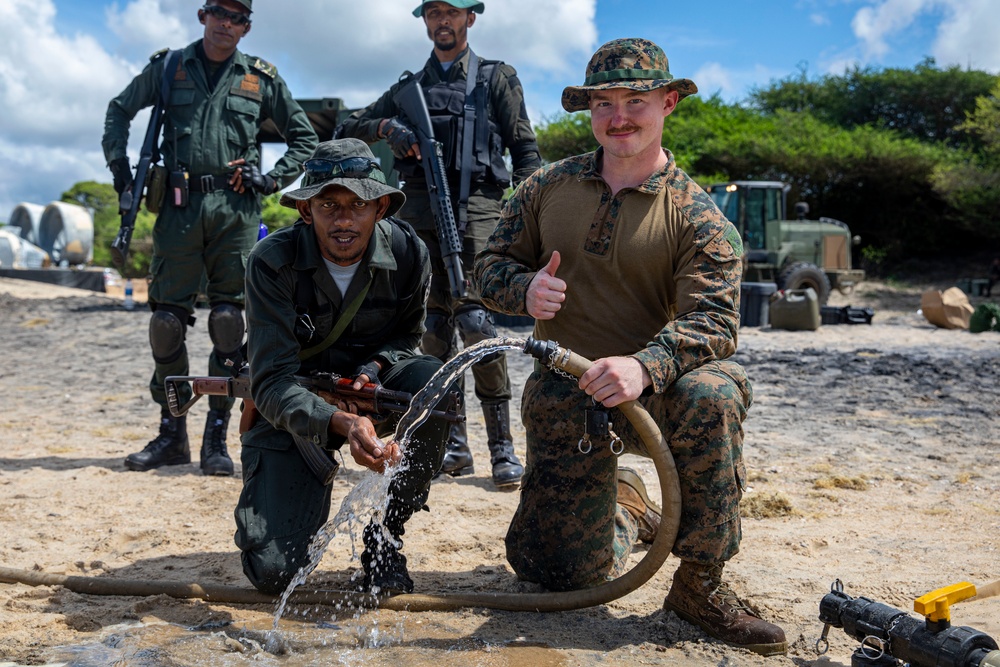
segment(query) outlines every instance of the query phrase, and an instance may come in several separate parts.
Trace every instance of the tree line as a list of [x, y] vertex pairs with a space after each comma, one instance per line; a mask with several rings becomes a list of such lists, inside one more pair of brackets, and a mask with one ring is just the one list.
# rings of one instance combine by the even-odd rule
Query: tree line
[[[725, 104], [718, 96], [685, 98], [665, 124], [662, 142], [675, 154], [678, 164], [703, 185], [732, 180], [780, 180], [792, 185], [788, 202], [805, 201], [815, 216], [833, 217], [848, 223], [853, 233], [862, 236], [863, 253], [868, 265], [945, 255], [959, 256], [993, 246], [1000, 255], [1000, 77], [983, 71], [937, 67], [931, 58], [910, 69], [854, 68], [842, 74], [809, 79], [803, 72], [752, 90], [746, 102]], [[586, 112], [553, 116], [537, 128], [542, 157], [548, 162], [597, 148]]]
[[[867, 268], [878, 270], [878, 264], [946, 255], [959, 256], [988, 247], [1000, 248], [1000, 77], [987, 72], [950, 67], [941, 69], [929, 58], [912, 69], [853, 68], [843, 74], [809, 78], [804, 71], [753, 90], [743, 103], [726, 103], [717, 96], [685, 98], [665, 124], [662, 142], [675, 154], [678, 164], [703, 185], [731, 180], [781, 180], [792, 186], [788, 202], [806, 201], [814, 215], [844, 220], [861, 239]], [[117, 198], [109, 183], [79, 182], [62, 195], [62, 200], [88, 206], [94, 213], [94, 263], [110, 267], [109, 247], [118, 229]], [[543, 160], [549, 162], [597, 148], [586, 111], [549, 117], [536, 128]], [[135, 278], [148, 273], [154, 217], [143, 210], [138, 219], [127, 273]], [[295, 221], [296, 212], [278, 205], [279, 194], [265, 198], [262, 219], [272, 231]]]

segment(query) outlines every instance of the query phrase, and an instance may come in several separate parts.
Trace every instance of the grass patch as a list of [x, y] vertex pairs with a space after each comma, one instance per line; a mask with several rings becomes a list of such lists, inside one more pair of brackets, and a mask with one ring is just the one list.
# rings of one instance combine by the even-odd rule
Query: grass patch
[[837, 475], [827, 477], [823, 477], [814, 481], [814, 489], [843, 489], [863, 491], [868, 490], [868, 483], [864, 478], [858, 477], [849, 477]]
[[791, 501], [787, 496], [779, 492], [772, 493], [754, 493], [746, 496], [742, 499], [740, 507], [740, 515], [745, 518], [753, 518], [757, 519], [772, 518], [792, 515], [796, 513]]

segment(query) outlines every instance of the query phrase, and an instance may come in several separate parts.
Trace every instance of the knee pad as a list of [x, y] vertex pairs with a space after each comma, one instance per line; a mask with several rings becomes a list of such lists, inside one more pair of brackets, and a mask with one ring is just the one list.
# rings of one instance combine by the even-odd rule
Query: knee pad
[[245, 326], [241, 309], [232, 303], [220, 303], [213, 305], [208, 318], [208, 332], [216, 352], [224, 358], [228, 358], [238, 351], [242, 345], [245, 332]]
[[428, 310], [425, 320], [425, 326], [426, 330], [421, 340], [421, 349], [424, 354], [430, 355], [447, 362], [456, 351], [455, 340], [455, 334], [453, 326], [448, 315], [442, 311]]
[[456, 313], [455, 322], [464, 345], [468, 347], [483, 340], [490, 338], [495, 338], [497, 334], [491, 314], [485, 309], [480, 306], [474, 306]]
[[183, 351], [186, 332], [186, 322], [188, 315], [184, 309], [173, 306], [157, 306], [150, 319], [149, 332], [150, 344], [154, 360], [159, 363], [168, 364], [177, 360]]

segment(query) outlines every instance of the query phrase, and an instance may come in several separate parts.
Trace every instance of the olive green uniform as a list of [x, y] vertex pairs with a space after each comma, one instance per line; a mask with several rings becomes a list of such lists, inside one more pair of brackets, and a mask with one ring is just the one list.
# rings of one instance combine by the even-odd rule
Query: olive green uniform
[[[272, 64], [237, 50], [213, 77], [205, 68], [200, 39], [184, 48], [172, 84], [169, 101], [164, 110], [164, 123], [160, 150], [165, 168], [187, 170], [194, 188], [203, 189], [204, 177], [224, 177], [234, 169], [226, 164], [241, 157], [248, 164], [260, 165], [260, 153], [256, 138], [262, 123], [270, 118], [285, 138], [289, 148], [269, 174], [283, 188], [300, 175], [302, 162], [310, 155], [318, 140], [309, 120]], [[213, 305], [226, 303], [242, 306], [244, 299], [244, 271], [248, 253], [257, 240], [260, 220], [260, 198], [249, 186], [242, 195], [212, 179], [213, 192], [191, 192], [186, 207], [175, 206], [169, 191], [154, 228], [149, 298], [151, 309], [164, 306], [192, 314], [203, 278], [207, 274], [207, 299]], [[109, 163], [125, 156], [130, 122], [141, 109], [154, 105], [159, 97], [166, 51], [155, 54], [142, 72], [108, 105], [103, 142], [104, 153]], [[183, 348], [177, 358], [167, 363], [158, 361], [150, 386], [154, 401], [166, 407], [163, 379], [170, 375], [188, 375], [188, 355]], [[207, 368], [212, 376], [232, 373], [214, 349]], [[210, 397], [212, 409], [230, 409], [234, 400], [225, 397]]]
[[[742, 246], [737, 232], [702, 189], [677, 167], [669, 151], [667, 165], [640, 185], [613, 193], [599, 174], [602, 149], [545, 166], [526, 180], [505, 206], [502, 220], [475, 264], [475, 280], [488, 306], [512, 314], [526, 314], [525, 300], [530, 281], [558, 250], [561, 257], [558, 275], [567, 282], [566, 299], [553, 319], [536, 321], [534, 337], [553, 341], [589, 359], [628, 355], [640, 360], [652, 379], [652, 387], [639, 400], [660, 427], [678, 466], [682, 496], [682, 517], [674, 552], [682, 560], [710, 563], [728, 560], [740, 547], [739, 505], [745, 476], [742, 455], [742, 424], [753, 395], [743, 368], [728, 359], [737, 349]], [[608, 439], [595, 441], [587, 453], [577, 446], [584, 433], [584, 410], [593, 403], [574, 381], [539, 366], [527, 381], [522, 400], [522, 418], [527, 434], [527, 459], [519, 506], [506, 535], [507, 557], [518, 576], [556, 590], [577, 589], [621, 574], [638, 532], [636, 521], [616, 500], [616, 458]], [[630, 453], [646, 454], [644, 442], [618, 411], [611, 410], [612, 427]]]
[[[253, 428], [242, 435], [243, 489], [236, 510], [236, 545], [241, 549], [245, 574], [258, 589], [279, 594], [305, 562], [309, 541], [329, 517], [331, 489], [311, 473], [295, 445], [295, 439], [316, 444], [331, 455], [346, 439], [329, 431], [330, 417], [338, 409], [296, 383], [292, 377], [320, 370], [352, 378], [357, 367], [375, 359], [383, 366], [378, 377], [386, 388], [417, 394], [441, 365], [440, 360], [415, 352], [423, 331], [424, 303], [430, 269], [425, 246], [414, 235], [407, 247], [412, 256], [405, 260], [394, 254], [392, 236], [403, 232], [387, 220], [377, 222], [369, 247], [346, 294], [342, 295], [325, 267], [313, 228], [302, 222], [277, 231], [256, 245], [247, 266], [248, 351], [252, 377], [252, 394], [260, 414]], [[447, 422], [429, 418], [406, 445], [406, 467], [393, 476], [385, 525], [397, 539], [410, 515], [426, 503], [431, 479], [443, 459]], [[337, 340], [322, 352], [300, 362], [299, 353], [325, 339], [370, 279], [371, 285], [352, 320]], [[304, 279], [312, 280], [313, 303], [308, 315], [316, 330], [307, 344], [297, 323], [297, 284]], [[389, 437], [398, 418], [376, 425], [379, 436]], [[410, 267], [406, 276], [395, 276], [399, 265]]]
[[[491, 159], [508, 149], [513, 166], [512, 177], [486, 169], [484, 174], [472, 178], [468, 203], [468, 225], [463, 234], [462, 264], [468, 279], [476, 254], [484, 248], [486, 240], [499, 220], [502, 196], [511, 179], [516, 186], [541, 165], [536, 139], [526, 112], [522, 88], [514, 69], [505, 63], [497, 63], [494, 77], [489, 81], [487, 118], [497, 134], [490, 141]], [[442, 260], [426, 182], [422, 171], [418, 170], [407, 176], [402, 189], [408, 199], [398, 216], [411, 223], [428, 246], [432, 263], [432, 279], [428, 307], [429, 314], [438, 313], [450, 318], [461, 310], [483, 305], [474, 284], [464, 298], [451, 297], [447, 271]], [[395, 95], [410, 79], [404, 79], [394, 85], [375, 102], [350, 116], [337, 131], [343, 136], [359, 138], [369, 143], [377, 142], [380, 121], [402, 113], [394, 100]], [[477, 398], [487, 401], [507, 401], [512, 397], [505, 356], [497, 354], [475, 364], [472, 368]], [[443, 82], [466, 82], [470, 51], [467, 47], [445, 72], [433, 52], [420, 73], [420, 85], [425, 89]], [[458, 164], [461, 153], [457, 129], [447, 137], [436, 137], [445, 144], [447, 175], [455, 213], [457, 218], [460, 187]], [[455, 332], [454, 326], [439, 334], [447, 349]], [[442, 357], [446, 360], [456, 352], [450, 348]], [[461, 105], [453, 109], [456, 117], [462, 116]]]

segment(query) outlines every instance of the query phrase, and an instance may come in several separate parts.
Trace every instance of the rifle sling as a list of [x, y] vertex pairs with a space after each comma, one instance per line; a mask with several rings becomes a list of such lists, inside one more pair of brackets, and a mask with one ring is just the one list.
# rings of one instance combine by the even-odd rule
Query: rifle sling
[[299, 361], [303, 361], [316, 355], [328, 348], [337, 340], [352, 320], [359, 309], [372, 283], [371, 278], [369, 281], [341, 315], [328, 335], [325, 339], [316, 345], [302, 350], [298, 354]]
[[160, 109], [161, 113], [152, 115], [158, 118], [159, 124], [153, 136], [152, 154], [151, 164], [159, 161], [159, 154], [157, 142], [161, 126], [165, 123], [163, 113], [168, 103], [173, 83], [180, 60], [182, 54], [181, 50], [170, 50], [166, 57], [161, 83], [160, 94], [157, 105]]
[[468, 202], [471, 188], [472, 166], [472, 151], [476, 125], [476, 102], [474, 94], [477, 82], [479, 58], [469, 47], [469, 54], [463, 124], [462, 129], [462, 142], [460, 162], [460, 180], [457, 223], [459, 234], [464, 234], [468, 223]]

